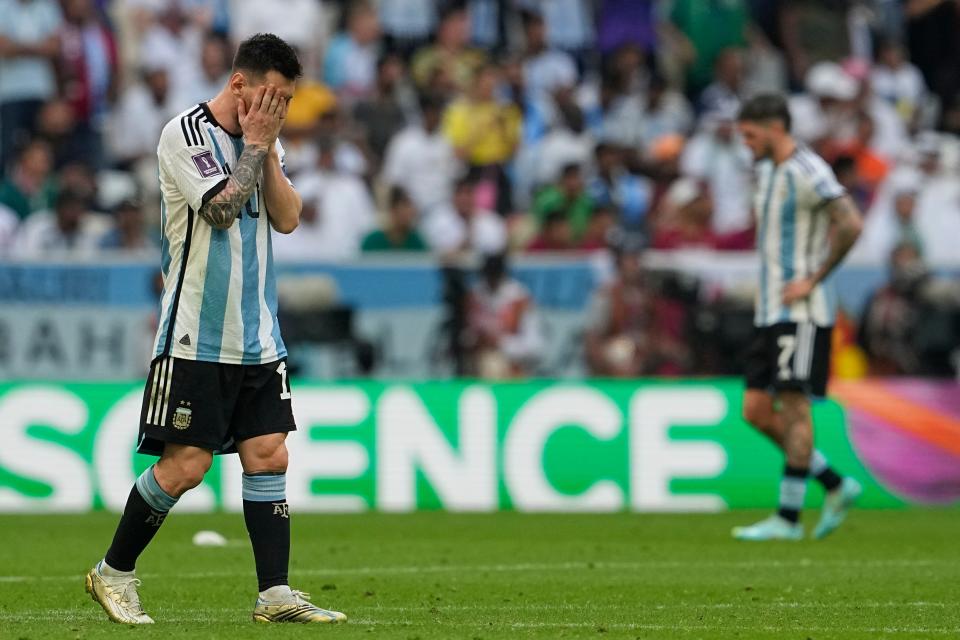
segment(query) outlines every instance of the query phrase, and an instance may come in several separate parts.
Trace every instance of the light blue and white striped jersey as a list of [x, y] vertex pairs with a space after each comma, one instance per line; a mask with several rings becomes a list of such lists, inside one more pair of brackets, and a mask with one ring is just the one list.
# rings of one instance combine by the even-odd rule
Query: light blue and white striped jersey
[[753, 204], [757, 222], [757, 249], [760, 256], [760, 277], [755, 312], [755, 326], [769, 326], [781, 322], [807, 322], [823, 327], [833, 326], [837, 307], [835, 288], [830, 278], [816, 286], [808, 298], [788, 306], [783, 304], [782, 297], [787, 282], [812, 275], [821, 267], [827, 255], [830, 218], [824, 207], [827, 203], [844, 195], [845, 191], [826, 162], [806, 147], [798, 146], [795, 152], [778, 166], [769, 158], [756, 164], [756, 185]]
[[[238, 219], [226, 230], [215, 229], [196, 214], [202, 205], [223, 188], [243, 149], [242, 137], [231, 135], [219, 125], [204, 102], [185, 111], [165, 125], [158, 146], [161, 204], [163, 294], [153, 356], [170, 355], [178, 358], [232, 364], [260, 364], [276, 361], [286, 355], [277, 320], [277, 290], [274, 272], [270, 225], [260, 185], [238, 214]], [[282, 163], [283, 150], [277, 142]]]

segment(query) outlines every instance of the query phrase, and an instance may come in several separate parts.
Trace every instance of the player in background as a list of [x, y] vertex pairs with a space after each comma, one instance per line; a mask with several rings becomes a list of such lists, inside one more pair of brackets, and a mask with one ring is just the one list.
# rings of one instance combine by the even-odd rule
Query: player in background
[[832, 328], [835, 321], [837, 299], [830, 276], [857, 240], [862, 228], [860, 212], [824, 160], [790, 136], [791, 117], [784, 97], [770, 94], [756, 96], [743, 104], [738, 120], [743, 141], [754, 154], [756, 177], [753, 205], [757, 219], [757, 248], [760, 258], [760, 280], [755, 312], [755, 336], [747, 352], [744, 418], [785, 452], [785, 469], [780, 485], [779, 512], [752, 526], [734, 528], [733, 537], [743, 540], [802, 539], [804, 532], [798, 518], [803, 507], [808, 475], [815, 477], [827, 492], [821, 518], [813, 532], [815, 538], [823, 538], [839, 526], [862, 489], [853, 478], [843, 478], [831, 468], [822, 453], [814, 449], [810, 397], [824, 397], [829, 373]]
[[162, 268], [164, 281], [159, 328], [142, 406], [138, 452], [160, 456], [136, 481], [106, 556], [86, 575], [86, 589], [114, 621], [129, 624], [153, 623], [141, 606], [133, 567], [182, 494], [200, 484], [215, 454], [238, 453], [243, 468], [242, 491], [244, 517], [253, 548], [259, 591], [252, 618], [260, 622], [341, 622], [345, 615], [316, 607], [287, 583], [290, 541], [289, 513], [285, 495], [286, 435], [295, 428], [286, 368], [286, 353], [277, 322], [277, 297], [270, 232], [290, 233], [298, 226], [302, 201], [283, 171], [283, 151], [277, 139], [302, 68], [293, 48], [272, 34], [258, 34], [240, 44], [228, 83], [214, 99], [191, 107], [165, 125], [158, 146], [161, 188]]

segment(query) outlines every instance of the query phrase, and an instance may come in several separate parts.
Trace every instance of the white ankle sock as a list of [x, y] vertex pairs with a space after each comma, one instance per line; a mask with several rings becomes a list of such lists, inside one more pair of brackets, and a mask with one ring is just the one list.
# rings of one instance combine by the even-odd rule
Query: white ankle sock
[[133, 576], [135, 572], [130, 570], [129, 572], [116, 570], [108, 565], [105, 560], [102, 560], [98, 565], [98, 570], [101, 575], [108, 577], [126, 577]]
[[287, 585], [277, 585], [259, 593], [260, 598], [265, 601], [277, 602], [286, 600], [292, 597], [292, 589]]

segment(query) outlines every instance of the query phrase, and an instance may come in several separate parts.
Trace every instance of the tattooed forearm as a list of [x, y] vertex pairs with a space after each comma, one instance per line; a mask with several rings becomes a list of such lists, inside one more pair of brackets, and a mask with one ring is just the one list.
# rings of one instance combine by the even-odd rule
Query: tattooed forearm
[[862, 219], [858, 208], [849, 196], [844, 196], [833, 201], [826, 207], [834, 227], [834, 232], [831, 240], [829, 253], [825, 262], [815, 277], [816, 282], [820, 282], [830, 274], [840, 263], [854, 245], [862, 230]]
[[261, 176], [264, 161], [269, 149], [265, 146], [246, 145], [239, 158], [236, 166], [225, 187], [215, 196], [202, 206], [199, 212], [200, 217], [216, 229], [226, 229], [231, 226], [241, 208], [253, 193]]

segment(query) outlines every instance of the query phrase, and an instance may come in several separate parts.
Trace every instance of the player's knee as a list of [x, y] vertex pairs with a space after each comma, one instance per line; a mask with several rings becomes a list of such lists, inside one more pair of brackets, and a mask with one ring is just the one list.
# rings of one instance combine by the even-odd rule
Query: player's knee
[[173, 455], [165, 456], [157, 463], [155, 474], [162, 488], [170, 495], [177, 497], [199, 485], [212, 464], [212, 455], [208, 452], [199, 450], [197, 451], [180, 451]]
[[266, 472], [281, 473], [286, 472], [288, 464], [288, 452], [284, 440], [279, 438], [265, 438], [261, 441], [253, 443], [243, 460], [245, 473], [261, 473]]
[[767, 429], [772, 422], [772, 408], [770, 402], [767, 398], [758, 397], [753, 394], [747, 394], [744, 399], [742, 410], [742, 416], [744, 420], [756, 428], [762, 430]]

